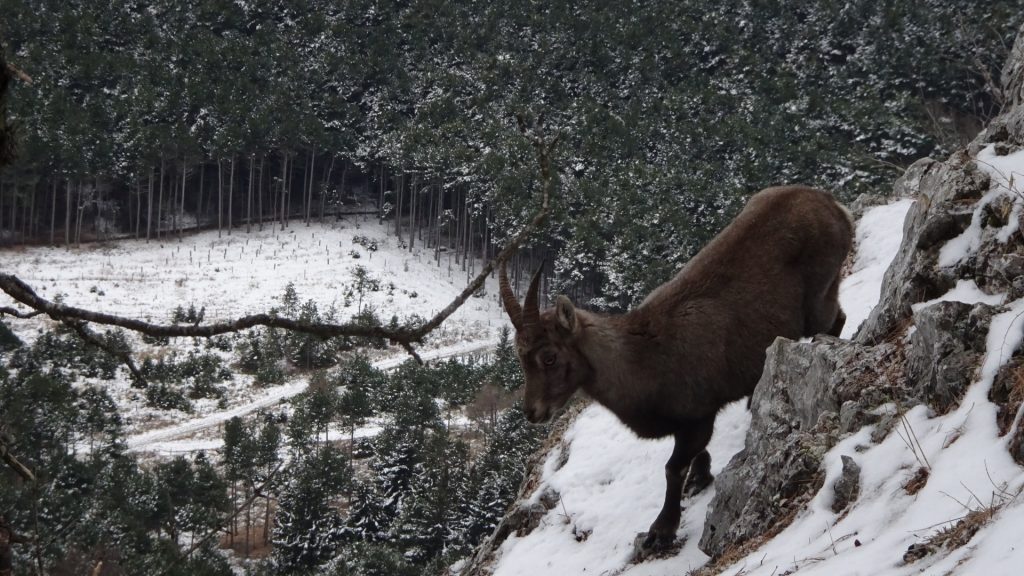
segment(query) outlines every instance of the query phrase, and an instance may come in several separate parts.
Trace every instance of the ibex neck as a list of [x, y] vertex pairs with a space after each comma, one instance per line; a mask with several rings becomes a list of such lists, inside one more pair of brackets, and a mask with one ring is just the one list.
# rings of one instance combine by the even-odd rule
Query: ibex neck
[[622, 315], [602, 316], [582, 311], [581, 318], [581, 351], [590, 363], [595, 377], [585, 388], [586, 392], [599, 402], [610, 409], [625, 421], [634, 404], [642, 393], [638, 388], [651, 385], [650, 381], [636, 372], [646, 369], [643, 353], [644, 347], [644, 331], [629, 328], [637, 319], [634, 313]]

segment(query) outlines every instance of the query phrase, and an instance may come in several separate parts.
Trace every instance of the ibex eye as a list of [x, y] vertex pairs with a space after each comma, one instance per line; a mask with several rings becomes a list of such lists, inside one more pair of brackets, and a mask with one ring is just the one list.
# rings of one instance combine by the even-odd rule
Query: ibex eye
[[556, 356], [553, 354], [549, 354], [544, 356], [543, 361], [544, 366], [550, 367], [554, 365], [556, 361]]

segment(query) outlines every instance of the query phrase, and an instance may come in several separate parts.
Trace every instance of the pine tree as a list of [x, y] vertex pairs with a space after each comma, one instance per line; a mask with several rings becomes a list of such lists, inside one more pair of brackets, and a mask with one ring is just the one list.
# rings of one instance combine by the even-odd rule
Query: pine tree
[[289, 574], [302, 574], [320, 566], [335, 556], [342, 537], [343, 522], [339, 513], [331, 504], [333, 498], [344, 489], [349, 473], [343, 457], [330, 446], [316, 453], [292, 461], [290, 480], [282, 487], [274, 522], [273, 545], [273, 563], [278, 572]]
[[488, 436], [486, 449], [474, 465], [471, 493], [468, 499], [467, 510], [461, 521], [462, 541], [469, 546], [474, 546], [491, 534], [517, 494], [526, 472], [526, 461], [539, 445], [540, 431], [526, 421], [521, 409], [517, 407], [503, 413], [492, 433]]
[[512, 339], [510, 330], [508, 326], [504, 325], [499, 329], [499, 339], [495, 349], [493, 362], [490, 371], [492, 382], [508, 391], [518, 390], [524, 383], [524, 377]]

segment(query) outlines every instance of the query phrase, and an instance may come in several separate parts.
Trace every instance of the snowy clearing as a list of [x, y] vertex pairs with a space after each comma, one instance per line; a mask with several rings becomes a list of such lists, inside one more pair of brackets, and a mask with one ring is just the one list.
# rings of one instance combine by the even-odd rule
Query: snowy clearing
[[[205, 321], [225, 320], [278, 307], [287, 284], [292, 283], [301, 302], [314, 301], [321, 313], [335, 308], [339, 322], [371, 306], [385, 323], [395, 314], [400, 321], [413, 314], [428, 318], [450, 303], [466, 284], [469, 274], [443, 252], [438, 266], [433, 251], [419, 245], [411, 251], [373, 218], [352, 216], [340, 221], [307, 226], [296, 222], [283, 231], [271, 224], [247, 234], [237, 227], [230, 235], [207, 231], [179, 239], [171, 236], [160, 241], [130, 240], [85, 245], [80, 249], [25, 247], [0, 251], [0, 269], [20, 277], [47, 299], [61, 298], [70, 305], [167, 324], [175, 307], [205, 307]], [[299, 373], [281, 386], [258, 389], [250, 376], [236, 372], [232, 381], [224, 383], [225, 401], [194, 400], [192, 413], [148, 408], [140, 390], [132, 388], [123, 370], [116, 381], [84, 379], [78, 384], [100, 386], [114, 398], [125, 420], [131, 450], [185, 436], [274, 404], [305, 390], [307, 377]], [[497, 299], [497, 279], [488, 279], [481, 296], [471, 298], [431, 335], [419, 353], [425, 360], [476, 353], [494, 344], [499, 327], [508, 323]], [[186, 352], [188, 338], [164, 347], [147, 345], [134, 335], [129, 335], [139, 359]], [[18, 336], [29, 343], [54, 322], [41, 318], [8, 323]], [[410, 358], [401, 348], [391, 347], [384, 351], [367, 351], [380, 369], [396, 366]], [[360, 266], [379, 287], [352, 297], [355, 270]], [[17, 305], [5, 294], [0, 294], [0, 306]], [[222, 355], [227, 363], [235, 361], [231, 354]]]

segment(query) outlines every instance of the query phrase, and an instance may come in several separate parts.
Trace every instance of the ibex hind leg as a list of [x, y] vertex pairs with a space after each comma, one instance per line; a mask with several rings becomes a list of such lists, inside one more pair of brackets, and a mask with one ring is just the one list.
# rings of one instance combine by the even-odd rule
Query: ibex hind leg
[[706, 449], [694, 457], [690, 464], [689, 469], [683, 488], [683, 498], [688, 498], [697, 495], [713, 482], [714, 478], [710, 471], [711, 461], [710, 455]]
[[847, 318], [845, 314], [841, 308], [837, 312], [835, 320], [832, 326], [827, 333], [830, 335], [839, 338], [843, 330]]
[[805, 315], [804, 336], [812, 336], [824, 333], [838, 337], [845, 324], [846, 317], [840, 306], [838, 298], [838, 291], [841, 278], [838, 274], [822, 295], [820, 294], [812, 295], [809, 299], [805, 299], [804, 310]]

